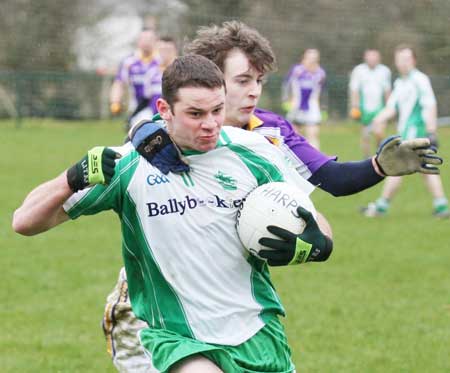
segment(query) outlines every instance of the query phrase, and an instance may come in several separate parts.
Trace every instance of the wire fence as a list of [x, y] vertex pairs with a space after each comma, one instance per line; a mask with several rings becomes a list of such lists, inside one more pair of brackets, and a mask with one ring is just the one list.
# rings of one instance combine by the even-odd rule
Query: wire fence
[[[109, 92], [113, 77], [109, 75], [100, 75], [93, 72], [32, 72], [4, 71], [0, 74], [0, 118], [14, 118], [19, 121], [25, 117], [47, 117], [63, 119], [105, 119], [110, 117], [109, 108]], [[326, 111], [330, 120], [341, 120], [347, 117], [348, 109], [348, 75], [340, 75], [328, 74], [327, 81], [321, 100], [322, 109]], [[281, 100], [281, 89], [282, 75], [278, 73], [270, 76], [266, 84], [260, 106], [277, 112], [282, 113]], [[450, 76], [430, 76], [437, 97], [440, 117], [450, 117]]]

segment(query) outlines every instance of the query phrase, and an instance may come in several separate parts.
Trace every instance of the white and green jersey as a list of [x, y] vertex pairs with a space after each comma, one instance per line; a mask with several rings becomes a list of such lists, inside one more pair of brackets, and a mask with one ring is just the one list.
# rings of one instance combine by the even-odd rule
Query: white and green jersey
[[360, 109], [363, 117], [370, 114], [378, 112], [385, 106], [385, 93], [391, 89], [391, 72], [389, 68], [383, 64], [379, 64], [373, 69], [369, 67], [365, 62], [356, 66], [351, 73], [350, 84], [350, 90], [359, 93], [359, 97]]
[[405, 139], [410, 139], [420, 137], [426, 137], [426, 126], [424, 113], [432, 108], [436, 105], [436, 100], [429, 78], [423, 73], [414, 68], [407, 76], [397, 78], [395, 82], [393, 91], [387, 103], [387, 106], [397, 111], [398, 115], [398, 133]]
[[206, 342], [228, 345], [238, 345], [249, 339], [275, 314], [284, 314], [284, 310], [272, 285], [266, 263], [250, 255], [240, 242], [235, 227], [236, 216], [239, 204], [248, 193], [259, 185], [272, 181], [290, 181], [310, 194], [314, 188], [286, 163], [283, 153], [258, 134], [227, 126], [222, 129], [220, 139], [215, 149], [206, 153], [185, 152], [192, 170], [188, 173], [163, 175], [129, 145], [116, 149], [124, 155], [117, 163], [114, 177], [108, 186], [99, 185], [73, 195], [63, 206], [71, 218], [98, 213], [103, 210], [113, 209], [120, 216], [123, 241], [123, 254], [129, 285], [129, 291], [134, 313], [154, 328], [162, 328]]

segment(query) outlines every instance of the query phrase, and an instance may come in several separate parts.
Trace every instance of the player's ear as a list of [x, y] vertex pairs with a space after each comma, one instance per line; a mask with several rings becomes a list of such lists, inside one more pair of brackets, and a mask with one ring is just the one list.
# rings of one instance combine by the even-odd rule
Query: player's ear
[[166, 121], [170, 121], [172, 118], [172, 112], [170, 106], [168, 102], [162, 98], [159, 98], [156, 103], [156, 105], [157, 109], [160, 114], [162, 119]]

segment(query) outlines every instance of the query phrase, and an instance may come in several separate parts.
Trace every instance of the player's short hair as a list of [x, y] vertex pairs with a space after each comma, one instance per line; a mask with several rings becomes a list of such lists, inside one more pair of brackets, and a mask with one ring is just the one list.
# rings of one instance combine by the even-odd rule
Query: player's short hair
[[407, 44], [400, 44], [395, 47], [394, 54], [396, 54], [404, 50], [410, 50], [414, 59], [417, 59], [416, 52], [414, 48], [411, 45]]
[[159, 40], [163, 42], [171, 43], [176, 44], [176, 39], [171, 36], [167, 35], [163, 35], [159, 37]]
[[251, 65], [259, 72], [263, 74], [276, 70], [276, 58], [268, 40], [265, 38], [256, 30], [239, 21], [230, 21], [222, 23], [220, 27], [216, 25], [212, 25], [208, 27], [201, 27], [196, 34], [196, 38], [185, 46], [184, 50], [185, 54], [196, 54], [204, 56], [212, 61], [224, 72], [224, 64], [229, 52], [234, 49], [239, 49], [246, 55]]
[[198, 55], [186, 55], [175, 59], [173, 63], [167, 67], [162, 76], [162, 98], [165, 99], [173, 111], [173, 105], [177, 102], [179, 89], [187, 87], [197, 87], [213, 89], [218, 88], [225, 87], [225, 83], [222, 72], [214, 63], [205, 57]]

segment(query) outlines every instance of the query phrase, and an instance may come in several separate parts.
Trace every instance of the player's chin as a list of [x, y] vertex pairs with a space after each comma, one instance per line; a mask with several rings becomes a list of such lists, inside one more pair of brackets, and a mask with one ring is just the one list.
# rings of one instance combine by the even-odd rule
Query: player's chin
[[243, 125], [247, 125], [249, 122], [254, 112], [254, 110], [250, 110], [246, 111], [240, 111], [238, 118], [239, 123], [242, 123]]
[[197, 145], [197, 150], [204, 152], [206, 152], [215, 149], [218, 139], [219, 136], [218, 135], [216, 136], [205, 138], [200, 139]]

